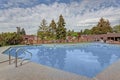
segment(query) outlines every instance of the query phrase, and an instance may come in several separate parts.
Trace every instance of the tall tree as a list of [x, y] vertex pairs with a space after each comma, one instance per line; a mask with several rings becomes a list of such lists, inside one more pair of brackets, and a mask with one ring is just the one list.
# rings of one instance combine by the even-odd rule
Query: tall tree
[[21, 35], [26, 35], [25, 29], [23, 27], [21, 30]]
[[39, 27], [38, 31], [44, 31], [44, 32], [48, 30], [47, 25], [47, 23], [45, 19], [43, 19]]
[[54, 20], [52, 20], [49, 27], [49, 31], [51, 32], [51, 37], [54, 38], [55, 38], [56, 32], [56, 24]]
[[56, 31], [56, 38], [59, 39], [64, 39], [65, 41], [66, 37], [66, 34], [65, 21], [62, 15], [60, 15], [59, 18], [57, 25], [58, 25]]
[[112, 32], [112, 30], [109, 20], [105, 20], [104, 18], [101, 18], [97, 25], [97, 26], [92, 28], [92, 33], [95, 34], [105, 34], [109, 32]]
[[41, 23], [37, 32], [38, 37], [40, 37], [43, 42], [46, 37], [48, 35], [46, 34], [48, 30], [48, 28], [47, 23], [45, 19], [43, 19]]

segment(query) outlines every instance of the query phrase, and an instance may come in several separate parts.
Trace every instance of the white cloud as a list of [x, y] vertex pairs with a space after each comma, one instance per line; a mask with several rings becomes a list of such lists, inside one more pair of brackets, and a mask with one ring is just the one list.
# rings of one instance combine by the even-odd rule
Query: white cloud
[[[60, 14], [63, 14], [64, 17], [66, 22], [66, 27], [69, 29], [73, 29], [77, 31], [80, 31], [80, 29], [90, 28], [97, 24], [97, 23], [101, 17], [103, 17], [110, 20], [111, 24], [114, 25], [119, 23], [120, 17], [120, 7], [106, 7], [106, 5], [104, 4], [105, 6], [99, 7], [100, 3], [103, 3], [104, 0], [94, 1], [94, 3], [93, 3], [88, 0], [84, 0], [84, 1], [79, 3], [75, 2], [70, 3], [72, 4], [59, 3], [55, 2], [55, 3], [49, 5], [41, 4], [35, 6], [30, 8], [22, 8], [16, 7], [18, 8], [12, 8], [0, 10], [0, 33], [4, 31], [4, 32], [11, 31], [16, 31], [16, 27], [19, 26], [24, 27], [28, 34], [34, 34], [36, 33], [41, 20], [44, 18], [48, 21], [48, 25], [52, 19], [55, 19], [55, 21], [58, 21], [58, 18]], [[23, 1], [29, 1], [25, 3], [27, 3], [31, 0], [20, 0]], [[113, 3], [117, 5], [117, 3], [115, 2]], [[92, 4], [97, 4], [97, 6], [96, 6]], [[113, 2], [113, 0], [110, 1]], [[18, 2], [19, 4], [19, 1]], [[97, 9], [99, 10], [96, 10]]]

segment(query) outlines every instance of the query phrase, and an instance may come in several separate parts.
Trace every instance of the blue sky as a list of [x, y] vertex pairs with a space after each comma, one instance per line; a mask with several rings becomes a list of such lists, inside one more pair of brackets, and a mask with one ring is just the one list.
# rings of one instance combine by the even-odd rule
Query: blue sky
[[115, 24], [120, 24], [120, 0], [0, 0], [0, 33], [3, 32], [8, 32], [8, 31], [12, 32], [16, 31], [16, 27], [19, 26], [26, 29], [27, 34], [36, 34], [38, 27], [39, 26], [42, 19], [45, 18], [45, 20], [46, 18], [48, 25], [53, 18], [57, 23], [59, 15], [61, 14], [64, 16], [66, 23], [66, 28], [69, 29], [77, 31], [79, 31], [82, 29], [88, 28], [89, 29], [97, 24], [97, 23], [101, 17], [103, 17], [110, 20], [112, 26], [117, 25]]

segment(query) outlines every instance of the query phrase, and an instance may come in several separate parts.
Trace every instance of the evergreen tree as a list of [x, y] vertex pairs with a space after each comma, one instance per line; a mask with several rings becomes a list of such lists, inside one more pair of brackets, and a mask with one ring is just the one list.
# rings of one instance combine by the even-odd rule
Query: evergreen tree
[[64, 39], [65, 41], [66, 37], [66, 32], [65, 23], [64, 19], [62, 15], [60, 15], [59, 18], [57, 25], [58, 24], [56, 31], [56, 39]]
[[26, 35], [26, 33], [23, 27], [21, 30], [21, 35]]
[[67, 36], [71, 36], [72, 34], [71, 30], [68, 30], [67, 35]]
[[41, 31], [46, 32], [48, 30], [47, 25], [47, 23], [45, 19], [43, 19], [39, 27], [38, 31]]
[[55, 38], [56, 32], [56, 24], [54, 20], [52, 20], [49, 27], [49, 31], [51, 32], [51, 37], [54, 38]]
[[40, 37], [43, 42], [46, 37], [47, 39], [47, 33], [49, 32], [47, 32], [49, 28], [48, 29], [47, 23], [45, 19], [43, 19], [41, 23], [37, 32], [38, 37]]

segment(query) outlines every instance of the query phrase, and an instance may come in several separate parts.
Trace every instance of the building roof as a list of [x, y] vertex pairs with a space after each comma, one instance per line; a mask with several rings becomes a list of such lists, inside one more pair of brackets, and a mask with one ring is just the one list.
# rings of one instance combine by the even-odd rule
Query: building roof
[[110, 33], [106, 34], [103, 34], [103, 36], [110, 37], [120, 37], [120, 33]]
[[98, 38], [105, 37], [103, 38], [112, 37], [120, 37], [120, 33], [108, 33], [106, 34], [93, 35], [82, 35], [82, 37], [91, 38]]

